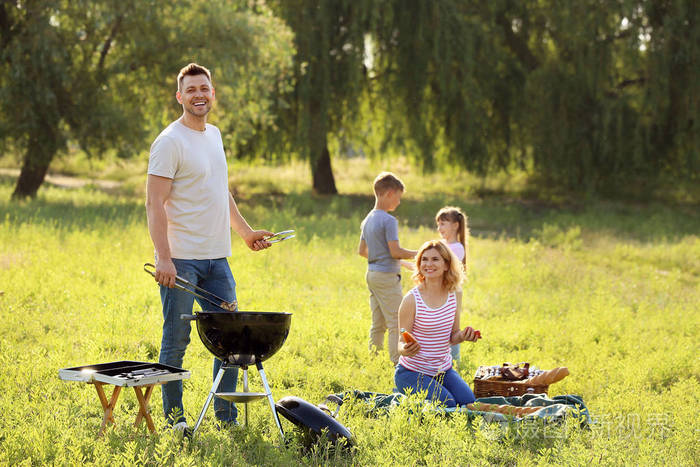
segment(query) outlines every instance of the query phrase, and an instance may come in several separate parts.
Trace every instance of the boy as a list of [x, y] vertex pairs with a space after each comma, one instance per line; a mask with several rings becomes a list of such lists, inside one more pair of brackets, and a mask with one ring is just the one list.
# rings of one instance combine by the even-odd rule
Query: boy
[[400, 259], [412, 259], [417, 251], [402, 248], [399, 243], [398, 234], [398, 220], [389, 214], [399, 206], [401, 197], [404, 191], [404, 183], [390, 172], [382, 172], [374, 179], [375, 206], [361, 223], [361, 238], [357, 252], [368, 260], [366, 279], [370, 294], [370, 306], [372, 313], [372, 323], [370, 331], [370, 349], [383, 349], [384, 332], [388, 329], [388, 342], [390, 358], [395, 366], [398, 362], [399, 357], [398, 348], [398, 309], [403, 297], [401, 284]]

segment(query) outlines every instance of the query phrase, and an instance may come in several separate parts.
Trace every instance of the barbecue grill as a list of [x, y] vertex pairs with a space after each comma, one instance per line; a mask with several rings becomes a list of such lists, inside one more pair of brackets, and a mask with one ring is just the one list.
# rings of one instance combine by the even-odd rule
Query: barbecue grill
[[[291, 320], [291, 313], [247, 311], [199, 311], [192, 315], [182, 314], [180, 319], [196, 321], [198, 334], [202, 342], [209, 351], [222, 361], [222, 365], [215, 378], [208, 396], [193, 430], [193, 435], [197, 431], [214, 396], [233, 402], [245, 403], [245, 422], [248, 423], [247, 402], [267, 398], [276, 425], [283, 439], [284, 434], [262, 363], [278, 351], [288, 336]], [[243, 371], [244, 392], [217, 392], [225, 369], [238, 365]], [[248, 392], [248, 372], [249, 365], [253, 365], [258, 369], [265, 392]]]
[[[175, 287], [217, 307], [217, 311], [199, 311], [192, 314], [181, 314], [180, 319], [188, 321], [196, 321], [198, 333], [202, 342], [209, 351], [223, 362], [215, 378], [212, 387], [192, 433], [196, 433], [214, 396], [233, 402], [241, 402], [245, 404], [245, 421], [247, 426], [248, 420], [247, 402], [267, 398], [276, 424], [284, 440], [284, 435], [263, 367], [262, 362], [270, 357], [280, 349], [287, 337], [291, 321], [291, 313], [275, 312], [239, 311], [236, 302], [227, 302], [214, 294], [176, 275], [175, 280]], [[225, 370], [236, 365], [243, 370], [244, 392], [217, 392]], [[248, 365], [255, 365], [261, 377], [265, 392], [248, 392]], [[284, 231], [267, 238], [274, 243], [294, 237], [294, 231]], [[155, 265], [146, 262], [143, 269], [149, 274], [156, 278]]]

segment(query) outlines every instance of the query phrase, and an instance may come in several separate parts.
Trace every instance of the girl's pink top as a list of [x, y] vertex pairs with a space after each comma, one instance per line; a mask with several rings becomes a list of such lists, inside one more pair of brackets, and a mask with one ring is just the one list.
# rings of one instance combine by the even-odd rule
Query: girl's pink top
[[462, 243], [458, 242], [453, 242], [455, 243], [448, 243], [448, 247], [452, 250], [460, 261], [463, 261], [465, 256], [465, 251], [464, 246]]

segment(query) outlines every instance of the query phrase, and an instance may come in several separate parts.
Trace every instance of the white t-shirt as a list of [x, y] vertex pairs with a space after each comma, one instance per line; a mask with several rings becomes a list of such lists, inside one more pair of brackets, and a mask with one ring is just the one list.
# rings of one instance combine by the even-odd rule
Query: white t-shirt
[[169, 178], [173, 180], [170, 196], [165, 205], [168, 222], [167, 232], [172, 257], [179, 259], [215, 259], [229, 257], [231, 252], [230, 214], [227, 164], [220, 132], [217, 127], [207, 124], [205, 131], [193, 130], [177, 120], [160, 133], [151, 146], [148, 170], [148, 174]]

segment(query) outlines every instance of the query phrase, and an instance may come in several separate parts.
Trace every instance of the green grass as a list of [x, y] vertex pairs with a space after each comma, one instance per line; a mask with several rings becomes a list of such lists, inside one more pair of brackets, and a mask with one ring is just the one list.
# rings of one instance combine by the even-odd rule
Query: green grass
[[[143, 177], [130, 176], [121, 191], [105, 192], [93, 187], [71, 190], [45, 186], [33, 202], [9, 203], [13, 180], [0, 179], [0, 464], [290, 465], [299, 464], [381, 465], [588, 464], [696, 465], [698, 456], [700, 281], [700, 215], [693, 205], [596, 202], [559, 205], [527, 201], [511, 195], [479, 198], [479, 185], [498, 187], [498, 180], [481, 182], [466, 175], [420, 175], [401, 169], [408, 190], [396, 214], [401, 221], [401, 245], [412, 248], [435, 236], [432, 217], [440, 206], [456, 203], [467, 211], [473, 233], [462, 321], [481, 328], [484, 340], [463, 346], [460, 370], [468, 381], [478, 365], [527, 360], [542, 368], [568, 366], [572, 376], [550, 387], [550, 394], [579, 394], [599, 423], [586, 431], [567, 424], [555, 431], [520, 432], [468, 421], [465, 417], [444, 418], [427, 415], [419, 420], [402, 407], [383, 417], [367, 417], [361, 405], [344, 405], [338, 419], [355, 433], [359, 446], [353, 454], [335, 453], [324, 448], [303, 456], [296, 445], [281, 449], [265, 403], [250, 403], [251, 427], [229, 433], [215, 430], [211, 408], [195, 442], [184, 442], [166, 430], [154, 436], [131, 426], [137, 405], [133, 392], [123, 392], [115, 413], [117, 423], [100, 441], [95, 439], [102, 417], [95, 390], [84, 384], [60, 381], [59, 368], [122, 359], [157, 361], [160, 342], [161, 312], [156, 285], [140, 268], [153, 257], [143, 209]], [[375, 358], [366, 348], [370, 320], [362, 259], [355, 253], [361, 220], [373, 203], [368, 188], [381, 165], [352, 159], [335, 163], [341, 197], [310, 196], [308, 167], [300, 164], [272, 167], [231, 164], [231, 178], [242, 212], [253, 225], [274, 230], [296, 228], [298, 238], [253, 254], [234, 236], [232, 263], [242, 309], [293, 312], [292, 328], [285, 346], [265, 364], [275, 398], [293, 394], [318, 404], [327, 394], [354, 389], [391, 392], [394, 374], [385, 353]], [[211, 356], [194, 334], [183, 365], [193, 374], [185, 383], [185, 409], [193, 424], [211, 385]], [[157, 426], [163, 426], [158, 389], [150, 404]], [[253, 370], [251, 388], [261, 387]], [[283, 420], [286, 431], [293, 433], [292, 425]]]

